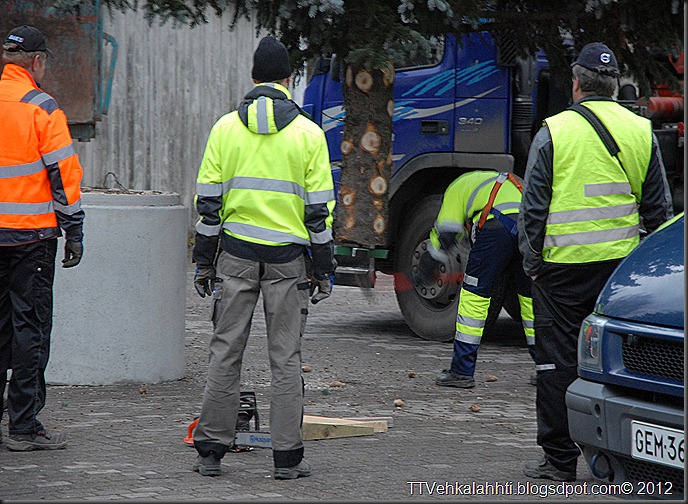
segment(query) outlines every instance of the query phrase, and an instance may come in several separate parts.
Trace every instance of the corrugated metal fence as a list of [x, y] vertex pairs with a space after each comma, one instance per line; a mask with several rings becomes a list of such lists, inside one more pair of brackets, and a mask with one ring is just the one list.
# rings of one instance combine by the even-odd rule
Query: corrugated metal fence
[[110, 14], [105, 10], [104, 31], [116, 38], [119, 50], [108, 114], [96, 125], [96, 138], [88, 142], [75, 142], [85, 172], [83, 186], [117, 188], [116, 180], [126, 189], [172, 191], [180, 193], [184, 205], [188, 207], [190, 228], [197, 217], [192, 205], [197, 171], [210, 127], [223, 114], [236, 107], [243, 96], [253, 86], [250, 77], [253, 52], [258, 43], [253, 22], [243, 20], [232, 30], [228, 29], [230, 16], [209, 19], [209, 23], [192, 29], [185, 26], [175, 27], [171, 22], [149, 26], [141, 12], [117, 13]]

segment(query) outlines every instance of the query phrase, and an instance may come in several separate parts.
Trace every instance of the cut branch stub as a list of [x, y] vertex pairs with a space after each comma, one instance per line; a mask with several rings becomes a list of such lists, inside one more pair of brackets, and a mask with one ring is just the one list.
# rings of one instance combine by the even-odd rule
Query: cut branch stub
[[374, 231], [376, 235], [383, 235], [385, 231], [386, 227], [386, 222], [383, 216], [379, 214], [375, 217], [375, 218], [373, 222], [373, 231]]
[[381, 138], [373, 124], [369, 123], [367, 127], [366, 131], [362, 136], [360, 141], [360, 145], [363, 149], [372, 155], [377, 157], [381, 143]]
[[351, 67], [352, 66], [347, 66], [345, 80], [346, 86], [351, 87], [353, 83], [353, 71]]
[[341, 151], [344, 156], [348, 155], [352, 152], [353, 148], [353, 143], [351, 138], [342, 141], [340, 147]]
[[393, 99], [387, 102], [387, 111], [390, 117], [393, 117], [394, 113], [394, 107], [395, 107]]
[[341, 201], [343, 205], [348, 207], [353, 205], [355, 200], [355, 192], [349, 190], [345, 188], [340, 188], [339, 193]]
[[368, 93], [373, 85], [373, 77], [367, 70], [363, 69], [357, 72], [355, 80], [357, 86], [362, 92]]
[[370, 179], [369, 190], [374, 194], [379, 196], [385, 194], [387, 190], [387, 182], [384, 177], [379, 175]]
[[389, 87], [394, 83], [395, 77], [395, 73], [393, 65], [389, 62], [384, 69], [383, 67], [381, 70], [383, 74], [383, 82], [385, 86]]

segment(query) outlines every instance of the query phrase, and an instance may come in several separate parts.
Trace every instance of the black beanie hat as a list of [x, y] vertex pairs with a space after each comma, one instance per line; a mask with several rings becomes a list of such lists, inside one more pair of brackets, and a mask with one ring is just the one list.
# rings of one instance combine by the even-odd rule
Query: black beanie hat
[[286, 78], [291, 75], [291, 70], [289, 62], [289, 56], [286, 47], [280, 42], [272, 36], [266, 36], [260, 42], [254, 53], [254, 60], [252, 72], [252, 78], [260, 82], [269, 82], [278, 81]]

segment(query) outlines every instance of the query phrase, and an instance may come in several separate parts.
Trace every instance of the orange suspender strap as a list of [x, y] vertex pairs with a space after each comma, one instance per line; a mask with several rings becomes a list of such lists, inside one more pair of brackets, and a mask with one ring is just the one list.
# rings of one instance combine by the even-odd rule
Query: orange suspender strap
[[518, 190], [522, 193], [522, 185], [519, 179], [511, 173], [501, 172], [498, 176], [496, 181], [490, 193], [487, 204], [483, 209], [478, 223], [478, 230], [482, 229], [488, 215], [492, 209], [497, 193], [506, 179], [510, 180]]

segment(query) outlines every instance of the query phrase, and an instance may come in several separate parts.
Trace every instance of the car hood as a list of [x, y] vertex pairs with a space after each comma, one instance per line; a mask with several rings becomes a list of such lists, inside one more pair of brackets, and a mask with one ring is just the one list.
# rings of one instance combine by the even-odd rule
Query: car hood
[[654, 325], [680, 328], [684, 328], [684, 215], [681, 214], [643, 240], [635, 250], [624, 259], [612, 275], [599, 296], [596, 312], [604, 316]]

